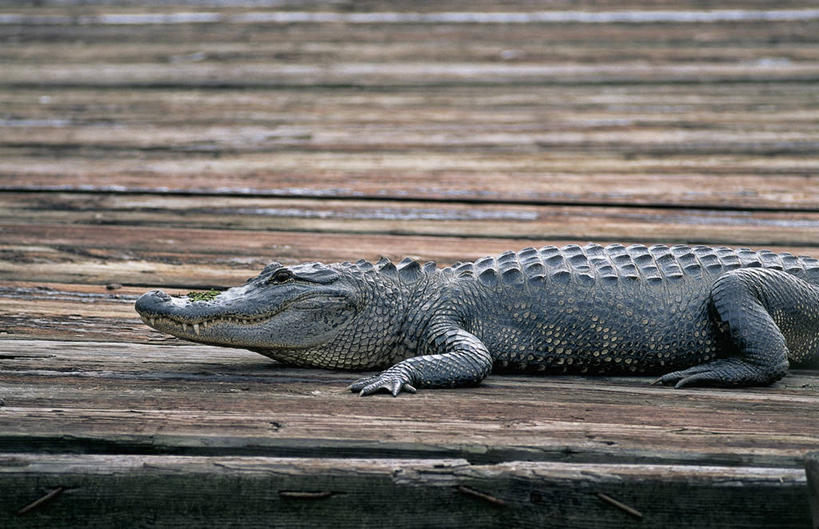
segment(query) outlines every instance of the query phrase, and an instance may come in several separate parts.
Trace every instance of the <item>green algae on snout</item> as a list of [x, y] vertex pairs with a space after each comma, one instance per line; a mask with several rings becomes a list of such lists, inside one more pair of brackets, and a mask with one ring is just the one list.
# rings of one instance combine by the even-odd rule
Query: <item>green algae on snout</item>
[[213, 299], [221, 293], [216, 290], [212, 289], [207, 291], [192, 291], [187, 294], [187, 297], [192, 301], [209, 301]]

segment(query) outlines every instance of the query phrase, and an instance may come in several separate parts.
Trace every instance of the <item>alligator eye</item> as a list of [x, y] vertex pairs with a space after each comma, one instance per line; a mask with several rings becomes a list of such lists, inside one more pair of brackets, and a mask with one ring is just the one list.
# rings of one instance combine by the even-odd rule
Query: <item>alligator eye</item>
[[282, 283], [287, 281], [293, 277], [293, 275], [291, 271], [285, 268], [281, 268], [272, 274], [268, 281], [270, 283]]

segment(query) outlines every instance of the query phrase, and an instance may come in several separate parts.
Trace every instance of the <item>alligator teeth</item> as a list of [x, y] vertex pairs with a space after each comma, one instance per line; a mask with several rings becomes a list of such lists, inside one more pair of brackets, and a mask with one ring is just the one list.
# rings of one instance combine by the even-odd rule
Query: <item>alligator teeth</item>
[[198, 324], [193, 324], [193, 326], [194, 330], [197, 335], [200, 335], [200, 325]]
[[156, 322], [156, 319], [154, 318], [149, 318], [149, 322], [152, 327], [155, 326]]
[[203, 321], [200, 325], [203, 330], [206, 329], [207, 323], [208, 322]]
[[188, 331], [187, 330], [187, 325], [186, 323], [182, 323], [182, 327], [184, 332]]

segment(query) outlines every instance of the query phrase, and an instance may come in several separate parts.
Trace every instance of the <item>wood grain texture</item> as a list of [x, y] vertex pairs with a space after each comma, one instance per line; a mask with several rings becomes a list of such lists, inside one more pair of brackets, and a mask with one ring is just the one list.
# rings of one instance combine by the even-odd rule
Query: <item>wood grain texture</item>
[[173, 192], [255, 195], [544, 203], [641, 205], [818, 210], [815, 160], [817, 105], [812, 86], [783, 84], [729, 87], [717, 84], [703, 87], [668, 85], [659, 89], [622, 87], [557, 89], [542, 88], [383, 90], [365, 94], [355, 90], [218, 91], [205, 93], [185, 91], [0, 91], [0, 108], [8, 115], [0, 148], [0, 188]]
[[819, 528], [819, 452], [814, 452], [807, 455], [806, 460], [806, 473], [810, 497], [810, 504], [813, 515], [813, 529]]
[[[704, 4], [608, 6], [572, 11], [579, 16], [610, 17], [610, 22], [537, 23], [536, 13], [566, 12], [568, 4], [503, 3], [508, 13], [534, 17], [530, 23], [500, 23], [500, 8], [454, 2], [412, 7], [423, 16], [491, 12], [468, 23], [447, 23], [429, 18], [406, 24], [407, 6], [395, 1], [343, 7], [335, 3], [312, 3], [303, 9], [341, 17], [342, 22], [280, 24], [268, 15], [294, 16], [293, 11], [247, 11], [254, 6], [216, 1], [212, 19], [179, 24], [190, 11], [164, 2], [158, 20], [130, 5], [18, 8], [9, 13], [24, 18], [0, 24], [4, 73], [0, 89], [0, 186], [7, 189], [123, 190], [351, 197], [587, 204], [598, 203], [807, 210], [816, 211], [817, 100], [815, 88], [819, 21], [810, 2], [776, 6], [804, 13], [787, 20], [764, 20], [764, 5], [735, 3], [735, 19], [727, 22]], [[617, 22], [652, 13], [667, 17], [664, 23]], [[702, 23], [682, 16], [693, 11], [712, 14], [716, 22]], [[354, 17], [372, 17], [372, 23], [357, 24]], [[49, 23], [35, 23], [37, 17], [56, 17]]]
[[[590, 239], [539, 239], [373, 234], [287, 232], [185, 228], [150, 228], [130, 226], [57, 225], [17, 225], [0, 226], [6, 244], [0, 247], [4, 258], [0, 263], [0, 279], [10, 281], [78, 283], [103, 285], [111, 283], [147, 286], [167, 286], [192, 289], [233, 286], [258, 274], [265, 265], [273, 261], [290, 264], [308, 261], [341, 262], [364, 258], [376, 261], [381, 255], [396, 260], [408, 256], [422, 260], [435, 260], [443, 265], [500, 253], [507, 250], [550, 244], [588, 243]], [[800, 254], [819, 255], [816, 246], [777, 246], [759, 244], [769, 249]], [[617, 239], [622, 243], [647, 242], [643, 240]]]
[[17, 232], [21, 217], [29, 220], [32, 229], [43, 229], [55, 225], [133, 226], [160, 230], [195, 226], [204, 230], [354, 234], [426, 236], [533, 240], [579, 240], [619, 242], [633, 240], [649, 243], [708, 243], [735, 246], [802, 246], [808, 249], [818, 247], [819, 213], [763, 212], [593, 206], [582, 207], [499, 204], [434, 203], [418, 201], [303, 199], [207, 196], [104, 195], [80, 193], [0, 193], [0, 229]]
[[364, 400], [344, 388], [358, 373], [285, 368], [257, 354], [239, 350], [191, 345], [22, 340], [0, 341], [0, 381], [4, 390], [4, 406], [0, 415], [0, 448], [9, 452], [33, 445], [46, 450], [121, 450], [145, 453], [323, 455], [337, 454], [399, 457], [403, 454], [465, 458], [475, 462], [515, 460], [557, 460], [573, 462], [675, 462], [803, 467], [803, 453], [819, 443], [815, 417], [819, 409], [819, 395], [810, 371], [796, 371], [774, 387], [749, 390], [679, 390], [650, 386], [651, 378], [492, 376], [479, 388], [422, 392], [411, 398], [376, 397]]
[[819, 528], [819, 452], [814, 452], [807, 455], [806, 460], [806, 474], [810, 497], [810, 504], [813, 515], [813, 522], [812, 526], [814, 529]]
[[133, 301], [147, 289], [161, 287], [173, 293], [239, 284], [274, 259], [286, 263], [412, 257], [447, 264], [529, 246], [591, 242], [726, 244], [819, 256], [819, 12], [813, 2], [700, 1], [502, 2], [451, 0], [435, 3], [261, 0], [44, 0], [29, 4], [0, 0], [0, 491], [0, 525], [11, 527], [220, 526], [617, 527], [639, 523], [665, 527], [805, 527], [811, 523], [804, 455], [819, 446], [817, 371], [797, 368], [771, 388], [670, 390], [640, 378], [492, 376], [478, 388], [421, 392], [415, 396], [359, 398], [343, 388], [357, 373], [291, 369], [247, 351], [193, 345], [148, 329], [133, 312]]
[[[25, 515], [8, 517], [8, 527], [30, 527], [37, 524], [66, 528], [79, 518], [89, 527], [148, 523], [156, 528], [208, 524], [249, 527], [353, 527], [377, 525], [386, 517], [394, 527], [427, 527], [430, 520], [442, 521], [449, 527], [495, 527], [499, 524], [527, 527], [620, 527], [634, 520], [599, 497], [615, 497], [641, 513], [644, 523], [665, 527], [711, 526], [720, 527], [765, 523], [783, 527], [804, 527], [810, 516], [802, 497], [805, 479], [800, 470], [654, 465], [625, 466], [540, 463], [471, 466], [462, 460], [283, 459], [267, 457], [188, 457], [53, 455], [35, 458], [22, 453], [0, 456], [0, 480], [10, 492], [0, 497], [0, 512], [11, 513], [59, 482], [63, 493]], [[727, 514], [725, 509], [702, 509], [703, 501], [735, 506], [738, 514]], [[659, 495], [675, 497], [674, 504], [656, 501]], [[188, 486], [195, 479], [198, 487]]]

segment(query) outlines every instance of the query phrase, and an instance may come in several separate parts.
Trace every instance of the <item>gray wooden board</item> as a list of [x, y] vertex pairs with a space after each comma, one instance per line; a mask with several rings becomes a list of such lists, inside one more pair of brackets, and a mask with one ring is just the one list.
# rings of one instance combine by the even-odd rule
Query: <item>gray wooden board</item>
[[577, 464], [520, 462], [491, 465], [471, 465], [461, 459], [402, 460], [372, 459], [62, 455], [6, 454], [0, 455], [0, 513], [6, 516], [4, 527], [104, 527], [149, 524], [153, 527], [195, 527], [200, 525], [234, 527], [356, 527], [381, 525], [387, 519], [392, 527], [540, 527], [621, 527], [640, 524], [656, 527], [804, 527], [811, 521], [802, 469], [656, 465]]
[[809, 487], [810, 501], [811, 508], [813, 515], [813, 529], [819, 528], [819, 452], [812, 452], [806, 458], [806, 474]]

